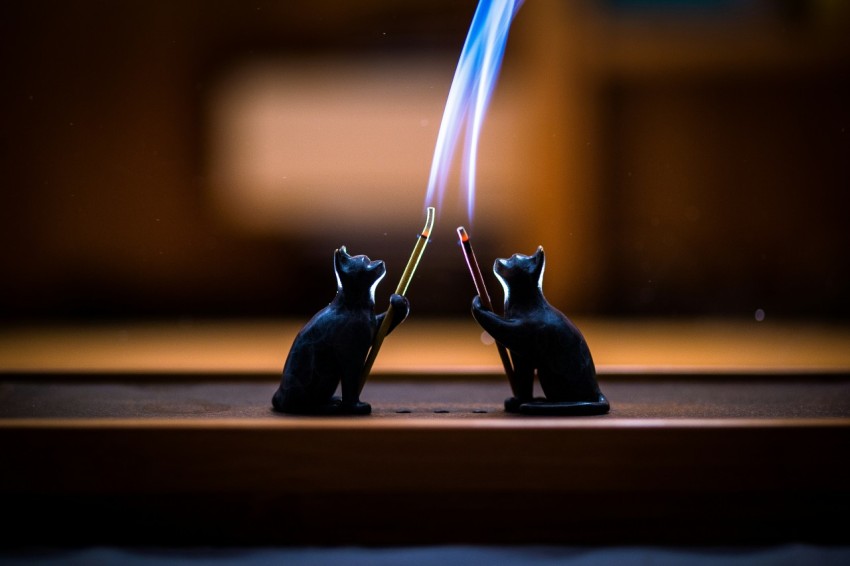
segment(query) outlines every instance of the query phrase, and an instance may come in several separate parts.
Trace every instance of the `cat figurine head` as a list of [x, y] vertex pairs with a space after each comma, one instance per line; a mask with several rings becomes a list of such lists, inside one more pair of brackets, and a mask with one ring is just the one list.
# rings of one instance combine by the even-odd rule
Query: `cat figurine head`
[[374, 304], [374, 295], [376, 287], [386, 273], [386, 268], [384, 262], [380, 260], [373, 261], [365, 255], [352, 256], [348, 254], [345, 246], [341, 246], [334, 254], [334, 268], [337, 281], [337, 288], [338, 294], [345, 293], [349, 299], [364, 299]]
[[542, 290], [542, 279], [545, 267], [545, 257], [543, 247], [539, 246], [536, 252], [532, 255], [515, 254], [506, 259], [497, 259], [493, 269], [504, 289], [506, 301], [519, 299], [523, 297], [532, 297]]

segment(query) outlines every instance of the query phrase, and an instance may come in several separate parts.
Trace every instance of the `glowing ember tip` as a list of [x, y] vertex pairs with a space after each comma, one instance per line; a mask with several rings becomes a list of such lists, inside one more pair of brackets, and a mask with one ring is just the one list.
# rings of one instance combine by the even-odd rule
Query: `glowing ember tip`
[[424, 238], [429, 238], [435, 219], [435, 207], [428, 207], [426, 213], [426, 222], [421, 235]]
[[470, 239], [464, 227], [463, 228], [462, 226], [457, 228], [457, 232], [461, 240], [461, 242], [466, 242]]

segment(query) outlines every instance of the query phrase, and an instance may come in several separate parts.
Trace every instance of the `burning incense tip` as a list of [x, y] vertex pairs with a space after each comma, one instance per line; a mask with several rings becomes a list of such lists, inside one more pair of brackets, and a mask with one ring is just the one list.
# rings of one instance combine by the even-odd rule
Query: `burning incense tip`
[[430, 237], [431, 230], [432, 230], [435, 218], [435, 207], [428, 207], [426, 211], [426, 223], [420, 236], [426, 238]]
[[457, 232], [461, 243], [465, 259], [477, 293], [481, 298], [482, 304], [485, 308], [492, 311], [492, 306], [490, 298], [485, 285], [481, 271], [471, 245], [468, 234], [463, 226], [457, 228]]

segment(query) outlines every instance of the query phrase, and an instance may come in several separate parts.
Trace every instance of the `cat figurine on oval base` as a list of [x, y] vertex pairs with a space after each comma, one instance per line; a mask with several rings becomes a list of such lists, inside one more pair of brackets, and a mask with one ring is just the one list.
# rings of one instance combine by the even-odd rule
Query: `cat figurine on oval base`
[[[374, 293], [376, 287], [387, 271], [382, 260], [371, 261], [366, 255], [350, 256], [343, 245], [334, 252], [334, 268], [337, 280], [337, 294], [331, 303], [315, 315], [298, 333], [286, 359], [280, 385], [272, 399], [273, 409], [284, 413], [329, 415], [344, 414], [371, 414], [371, 406], [359, 400], [361, 374], [374, 337], [386, 314], [374, 315]], [[393, 293], [390, 299], [394, 315], [389, 332], [405, 320], [409, 312], [409, 303], [405, 297]], [[341, 398], [333, 395], [341, 384]]]
[[[494, 271], [505, 291], [504, 318], [482, 308], [480, 297], [473, 298], [472, 314], [481, 327], [509, 350], [514, 367], [516, 396], [505, 400], [505, 411], [527, 414], [550, 415], [596, 415], [608, 413], [610, 408], [609, 402], [599, 389], [593, 360], [588, 346], [581, 332], [565, 315], [547, 302], [542, 291], [542, 279], [545, 263], [544, 251], [541, 245], [533, 256], [517, 254], [508, 259], [496, 259]], [[533, 398], [533, 383], [535, 370], [545, 398]]]

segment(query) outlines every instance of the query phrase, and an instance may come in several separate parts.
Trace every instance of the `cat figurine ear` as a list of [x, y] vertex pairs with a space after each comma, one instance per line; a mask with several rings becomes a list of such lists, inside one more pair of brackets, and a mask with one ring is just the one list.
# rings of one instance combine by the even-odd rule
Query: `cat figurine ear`
[[[386, 272], [384, 261], [373, 261], [364, 255], [351, 256], [344, 245], [334, 252], [334, 268], [337, 284], [337, 292], [332, 302], [313, 317], [296, 336], [285, 363], [280, 384], [272, 399], [273, 408], [280, 412], [298, 414], [369, 414], [372, 406], [359, 400], [361, 372], [376, 332], [387, 313], [374, 315], [374, 291]], [[405, 297], [393, 294], [390, 299], [394, 313], [389, 332], [405, 320], [409, 312], [409, 303]], [[341, 386], [341, 398], [333, 395]]]
[[[513, 366], [515, 395], [504, 402], [507, 411], [528, 414], [551, 415], [595, 415], [610, 412], [609, 402], [599, 389], [593, 360], [588, 346], [581, 332], [569, 319], [546, 300], [542, 291], [542, 280], [545, 269], [545, 253], [541, 245], [532, 256], [516, 254], [507, 259], [498, 259], [494, 264], [494, 271], [505, 291], [504, 318], [482, 308], [479, 296], [473, 300], [472, 314], [484, 330], [509, 350]], [[533, 387], [535, 372], [545, 397], [533, 398]]]

